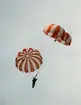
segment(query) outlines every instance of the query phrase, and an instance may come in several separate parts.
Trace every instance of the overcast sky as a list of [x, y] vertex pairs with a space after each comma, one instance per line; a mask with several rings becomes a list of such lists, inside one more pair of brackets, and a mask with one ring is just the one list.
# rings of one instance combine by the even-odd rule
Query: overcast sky
[[[0, 0], [0, 53], [0, 105], [81, 105], [81, 1], [79, 0]], [[38, 80], [34, 89], [32, 89], [31, 84], [32, 80], [32, 76], [29, 74], [22, 73], [18, 71], [18, 70], [15, 66], [15, 58], [18, 52], [22, 50], [24, 48], [28, 48], [31, 47], [37, 49], [38, 49], [43, 57], [43, 63], [40, 69], [39, 79]], [[43, 30], [47, 25], [52, 23], [54, 24], [58, 24], [61, 26], [68, 32], [69, 32], [72, 37], [72, 43], [70, 47], [67, 47], [57, 42], [55, 44], [52, 38], [46, 36], [43, 32]]]

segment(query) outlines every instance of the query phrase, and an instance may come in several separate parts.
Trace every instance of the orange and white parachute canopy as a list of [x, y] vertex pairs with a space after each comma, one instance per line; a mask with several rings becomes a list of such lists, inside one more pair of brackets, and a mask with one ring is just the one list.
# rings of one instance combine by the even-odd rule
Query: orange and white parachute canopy
[[57, 41], [65, 45], [70, 46], [72, 39], [69, 33], [68, 33], [60, 26], [55, 24], [51, 24], [47, 26], [46, 26], [43, 31], [46, 35], [52, 37], [53, 38]]
[[19, 51], [18, 54], [15, 60], [17, 62], [15, 64], [16, 66], [19, 70], [20, 71], [27, 73], [29, 72], [33, 72], [38, 69], [40, 68], [40, 66], [43, 62], [42, 61], [42, 57], [39, 51], [37, 50], [35, 50], [31, 48], [29, 48], [25, 49], [27, 48], [23, 49], [20, 53]]

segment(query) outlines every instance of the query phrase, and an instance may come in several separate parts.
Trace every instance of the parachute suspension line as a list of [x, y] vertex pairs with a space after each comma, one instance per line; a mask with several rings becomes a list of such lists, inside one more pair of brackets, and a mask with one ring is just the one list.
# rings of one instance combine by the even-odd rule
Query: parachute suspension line
[[37, 76], [39, 73], [39, 72], [38, 70], [35, 76], [36, 78]]
[[59, 37], [56, 37], [54, 40], [55, 43]]
[[53, 41], [56, 42], [56, 39]]
[[32, 72], [29, 71], [29, 74], [33, 77], [34, 77], [32, 73]]
[[29, 74], [33, 77], [31, 78], [35, 77], [36, 78], [39, 73], [39, 71], [36, 71], [38, 72], [34, 75], [31, 73], [34, 73], [29, 71]]
[[35, 78], [37, 77], [38, 73], [36, 73]]
[[39, 69], [33, 77], [37, 78], [36, 77], [38, 76], [39, 72]]
[[32, 76], [33, 78], [33, 75], [30, 71], [30, 73]]

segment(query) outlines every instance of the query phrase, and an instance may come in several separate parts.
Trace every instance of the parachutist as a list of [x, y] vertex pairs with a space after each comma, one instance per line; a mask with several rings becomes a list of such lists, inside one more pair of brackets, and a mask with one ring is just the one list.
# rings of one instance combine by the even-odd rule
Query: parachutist
[[37, 80], [36, 77], [33, 77], [32, 83], [32, 87], [33, 89]]

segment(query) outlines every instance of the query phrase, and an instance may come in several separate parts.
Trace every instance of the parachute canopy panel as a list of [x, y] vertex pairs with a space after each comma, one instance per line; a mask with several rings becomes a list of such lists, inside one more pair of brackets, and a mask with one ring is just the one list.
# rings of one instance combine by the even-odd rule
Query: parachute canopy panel
[[27, 73], [29, 72], [33, 72], [38, 69], [39, 69], [41, 65], [43, 62], [42, 61], [42, 57], [39, 51], [37, 50], [31, 49], [33, 48], [27, 48], [23, 49], [20, 53], [19, 51], [18, 54], [15, 60], [15, 65], [19, 70], [20, 71]]

